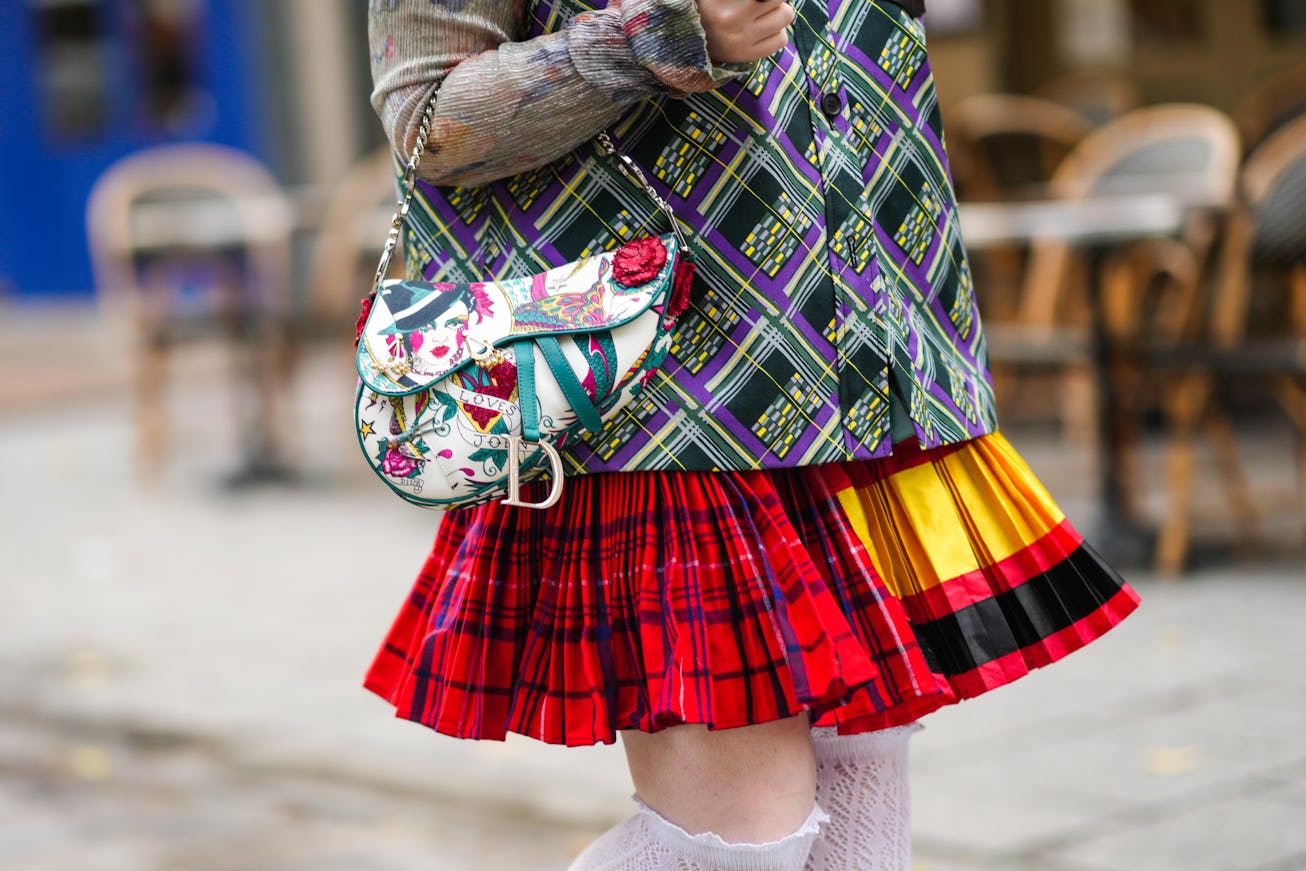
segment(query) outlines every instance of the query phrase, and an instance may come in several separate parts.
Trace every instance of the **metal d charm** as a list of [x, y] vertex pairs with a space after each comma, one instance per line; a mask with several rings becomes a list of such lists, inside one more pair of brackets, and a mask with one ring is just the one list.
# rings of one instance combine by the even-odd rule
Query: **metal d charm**
[[[507, 505], [543, 509], [553, 506], [559, 501], [564, 483], [563, 470], [560, 455], [551, 445], [545, 442], [528, 442], [517, 436], [509, 436], [508, 459], [508, 493], [501, 503]], [[520, 468], [522, 461], [522, 445], [527, 445], [543, 452], [547, 457], [552, 475], [550, 492], [543, 501], [536, 503], [522, 501], [520, 497]]]

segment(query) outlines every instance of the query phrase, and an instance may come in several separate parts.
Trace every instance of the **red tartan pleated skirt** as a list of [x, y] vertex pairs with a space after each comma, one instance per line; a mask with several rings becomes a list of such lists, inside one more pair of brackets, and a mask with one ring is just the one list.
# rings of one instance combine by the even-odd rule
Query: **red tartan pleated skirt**
[[434, 548], [366, 677], [365, 686], [394, 704], [398, 715], [457, 737], [502, 740], [510, 731], [560, 745], [611, 743], [621, 729], [653, 731], [689, 722], [727, 729], [809, 713], [815, 723], [851, 734], [905, 724], [939, 708], [1004, 685], [1085, 645], [1115, 626], [1138, 605], [1137, 594], [1082, 540], [1006, 440], [997, 434], [933, 450], [900, 444], [891, 458], [867, 462], [745, 473], [647, 472], [570, 478], [560, 503], [545, 511], [489, 504], [444, 514]]

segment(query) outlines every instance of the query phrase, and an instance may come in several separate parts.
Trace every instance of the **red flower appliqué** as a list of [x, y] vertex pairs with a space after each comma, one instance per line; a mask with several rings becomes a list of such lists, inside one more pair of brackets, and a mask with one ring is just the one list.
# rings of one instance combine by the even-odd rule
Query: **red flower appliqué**
[[668, 253], [662, 240], [656, 237], [649, 237], [626, 243], [616, 251], [612, 264], [614, 280], [625, 287], [633, 287], [645, 284], [657, 276], [667, 262]]
[[361, 336], [373, 305], [374, 294], [372, 294], [361, 300], [361, 311], [356, 323], [354, 345], [356, 348], [361, 340]]
[[695, 270], [695, 263], [686, 258], [682, 258], [675, 266], [672, 293], [666, 309], [666, 314], [672, 318], [677, 318], [689, 307]]

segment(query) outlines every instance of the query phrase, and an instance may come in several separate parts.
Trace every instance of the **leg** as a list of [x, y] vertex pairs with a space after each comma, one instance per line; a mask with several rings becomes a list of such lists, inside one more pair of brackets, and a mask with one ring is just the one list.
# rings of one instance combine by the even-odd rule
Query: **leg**
[[815, 797], [815, 766], [808, 717], [804, 716], [740, 729], [711, 731], [701, 726], [678, 726], [653, 735], [637, 732], [623, 732], [623, 742], [635, 787], [642, 800], [663, 816], [693, 834], [711, 830], [730, 842], [764, 842], [783, 837], [795, 831], [810, 814]]
[[801, 871], [824, 816], [814, 806], [816, 774], [808, 718], [803, 715], [786, 721], [713, 732], [699, 725], [674, 727], [653, 735], [636, 732], [622, 733], [630, 771], [642, 803], [640, 813], [600, 837], [572, 865], [574, 871]]
[[908, 741], [920, 726], [912, 725], [853, 736], [838, 736], [833, 728], [813, 730], [817, 767], [817, 794], [820, 804], [830, 817], [810, 855], [807, 871], [911, 871], [912, 863], [908, 769]]

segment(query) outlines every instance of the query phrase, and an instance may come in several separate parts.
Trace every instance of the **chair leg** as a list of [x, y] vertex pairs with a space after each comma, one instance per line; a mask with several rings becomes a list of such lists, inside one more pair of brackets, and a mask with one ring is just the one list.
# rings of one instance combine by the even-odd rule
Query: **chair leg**
[[1215, 450], [1216, 458], [1232, 507], [1241, 547], [1250, 551], [1258, 535], [1258, 511], [1244, 470], [1238, 454], [1235, 434], [1228, 417], [1221, 411], [1212, 410], [1205, 422], [1207, 433]]
[[1158, 537], [1154, 559], [1156, 571], [1166, 578], [1175, 578], [1184, 567], [1191, 533], [1191, 509], [1196, 463], [1196, 432], [1209, 392], [1209, 379], [1203, 375], [1181, 378], [1169, 404], [1169, 414], [1172, 431], [1167, 450], [1167, 509]]
[[[1304, 516], [1306, 516], [1306, 375], [1284, 378], [1283, 391], [1290, 416], [1295, 428], [1298, 462], [1298, 475], [1299, 495]], [[1306, 265], [1300, 264], [1293, 268], [1290, 277], [1293, 334], [1299, 342], [1306, 344]]]
[[[1296, 429], [1296, 439], [1298, 466], [1298, 492], [1304, 520], [1306, 520], [1306, 378], [1297, 380], [1294, 386], [1297, 400]], [[1303, 531], [1306, 532], [1306, 522], [1303, 522]]]
[[[1140, 369], [1123, 361], [1114, 361], [1107, 371], [1107, 377], [1112, 379], [1116, 396], [1115, 419], [1106, 423], [1114, 446], [1113, 451], [1117, 458], [1117, 479], [1120, 483], [1119, 500], [1127, 518], [1139, 518], [1139, 484], [1144, 480], [1141, 468], [1141, 439], [1139, 422], [1144, 406], [1144, 378]], [[1092, 405], [1089, 413], [1096, 419], [1099, 404], [1095, 396], [1085, 395], [1085, 403]], [[1096, 434], [1101, 428], [1094, 428]]]
[[1061, 397], [1060, 417], [1065, 441], [1076, 450], [1096, 452], [1098, 427], [1097, 418], [1097, 385], [1093, 371], [1084, 366], [1075, 366], [1066, 370], [1060, 377]]
[[238, 420], [241, 431], [244, 471], [256, 480], [280, 469], [280, 414], [285, 411], [282, 399], [285, 393], [283, 379], [285, 364], [277, 338], [250, 326], [243, 335], [237, 336], [231, 344], [233, 380], [241, 410]]
[[278, 324], [264, 329], [257, 340], [259, 345], [255, 352], [255, 358], [260, 360], [261, 377], [257, 379], [257, 404], [265, 459], [277, 467], [284, 462], [284, 419], [288, 411], [286, 406], [294, 364], [294, 347], [285, 331]]
[[1013, 400], [1019, 385], [1015, 367], [1000, 361], [994, 361], [990, 367], [990, 373], [994, 386], [995, 400], [1002, 416], [1006, 416], [1008, 409], [1018, 407]]
[[155, 336], [147, 336], [141, 340], [137, 355], [136, 393], [137, 441], [136, 464], [139, 478], [147, 483], [155, 483], [160, 479], [168, 446], [167, 417], [164, 407], [168, 347], [165, 339]]
[[1289, 418], [1291, 424], [1299, 435], [1306, 436], [1306, 378], [1286, 378], [1279, 384], [1278, 395], [1278, 401]]
[[1280, 382], [1276, 397], [1289, 418], [1294, 430], [1294, 441], [1297, 464], [1297, 474], [1298, 498], [1304, 520], [1306, 520], [1306, 378], [1285, 377]]

